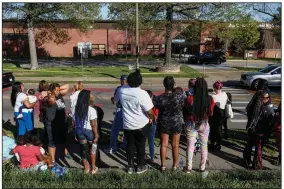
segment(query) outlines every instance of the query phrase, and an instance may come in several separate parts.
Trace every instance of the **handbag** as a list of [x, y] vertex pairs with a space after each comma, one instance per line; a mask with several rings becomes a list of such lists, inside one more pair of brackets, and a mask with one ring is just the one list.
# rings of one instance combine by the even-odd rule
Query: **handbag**
[[225, 106], [225, 117], [228, 118], [232, 119], [234, 116], [231, 103], [229, 100], [229, 98], [227, 98], [227, 102]]

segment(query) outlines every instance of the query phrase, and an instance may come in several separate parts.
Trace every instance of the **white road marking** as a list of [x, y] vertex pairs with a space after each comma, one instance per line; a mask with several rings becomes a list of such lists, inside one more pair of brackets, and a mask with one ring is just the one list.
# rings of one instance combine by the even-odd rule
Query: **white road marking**
[[232, 107], [232, 109], [245, 109], [247, 107]]
[[234, 119], [230, 120], [232, 123], [247, 123], [247, 120], [243, 119]]
[[234, 101], [231, 103], [236, 104], [248, 104], [250, 102], [248, 101]]

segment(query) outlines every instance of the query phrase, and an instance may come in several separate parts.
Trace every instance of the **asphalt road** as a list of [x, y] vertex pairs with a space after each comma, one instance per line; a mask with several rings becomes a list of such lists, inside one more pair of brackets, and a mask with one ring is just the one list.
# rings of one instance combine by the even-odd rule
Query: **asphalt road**
[[[228, 121], [228, 128], [233, 128], [244, 129], [246, 122], [246, 118], [244, 110], [252, 95], [252, 94], [247, 91], [248, 90], [242, 89], [232, 88], [224, 88], [224, 91], [229, 92], [233, 95], [233, 110], [235, 113], [235, 117]], [[95, 103], [103, 109], [105, 113], [104, 122], [111, 123], [114, 117], [113, 113], [115, 110], [115, 105], [112, 104], [110, 100], [114, 92], [115, 88], [94, 88], [92, 84], [88, 84], [84, 87], [92, 91], [92, 93], [95, 97]], [[3, 122], [10, 120], [12, 124], [14, 123], [13, 116], [13, 109], [11, 106], [10, 101], [11, 87], [3, 89], [3, 107], [2, 105], [3, 113]], [[153, 93], [157, 95], [162, 93], [164, 89], [161, 87], [152, 87], [148, 89], [153, 90]], [[66, 105], [66, 110], [68, 110], [70, 106], [70, 92], [64, 98]], [[36, 88], [38, 84], [26, 84], [25, 87], [26, 89], [31, 88]], [[35, 109], [35, 114], [38, 115], [38, 106]], [[34, 123], [38, 123], [37, 119]], [[35, 116], [36, 119], [39, 116]]]

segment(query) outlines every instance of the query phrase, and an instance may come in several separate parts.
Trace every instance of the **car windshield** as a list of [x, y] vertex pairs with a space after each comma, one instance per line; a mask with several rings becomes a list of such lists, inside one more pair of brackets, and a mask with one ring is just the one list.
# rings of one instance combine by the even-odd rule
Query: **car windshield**
[[260, 72], [264, 73], [268, 73], [277, 68], [279, 66], [268, 66], [259, 71]]

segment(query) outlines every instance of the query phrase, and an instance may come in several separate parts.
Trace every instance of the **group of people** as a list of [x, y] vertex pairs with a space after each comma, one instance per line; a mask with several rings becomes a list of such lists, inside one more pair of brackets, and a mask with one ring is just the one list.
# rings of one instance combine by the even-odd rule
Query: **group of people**
[[[219, 81], [213, 83], [213, 93], [209, 95], [207, 83], [204, 78], [189, 79], [187, 92], [177, 86], [172, 76], [165, 77], [163, 81], [165, 92], [156, 97], [151, 90], [144, 90], [139, 87], [143, 81], [140, 71], [136, 71], [127, 75], [121, 75], [121, 85], [116, 90], [111, 100], [116, 106], [115, 116], [111, 130], [110, 147], [104, 152], [111, 153], [117, 153], [117, 138], [121, 129], [124, 131], [123, 144], [126, 148], [128, 165], [126, 169], [129, 174], [135, 172], [139, 174], [148, 170], [145, 161], [145, 145], [148, 137], [150, 157], [150, 162], [155, 163], [154, 142], [157, 130], [160, 138], [160, 145], [161, 171], [166, 171], [166, 157], [169, 141], [171, 142], [172, 148], [173, 163], [172, 167], [175, 171], [178, 167], [180, 136], [184, 130], [187, 141], [185, 173], [191, 173], [193, 156], [197, 139], [200, 143], [201, 153], [200, 171], [205, 178], [207, 174], [206, 165], [208, 154], [208, 140], [210, 140], [209, 150], [221, 150], [222, 126], [226, 127], [224, 137], [227, 137], [227, 123], [226, 106], [232, 103], [231, 94], [222, 91], [223, 84]], [[39, 163], [46, 162], [51, 168], [55, 162], [56, 144], [65, 144], [64, 153], [66, 158], [72, 158], [68, 151], [68, 127], [67, 120], [71, 118], [75, 138], [80, 145], [81, 156], [85, 173], [96, 174], [98, 170], [96, 163], [98, 153], [97, 144], [101, 135], [101, 124], [103, 117], [102, 109], [94, 105], [95, 98], [89, 90], [84, 89], [82, 82], [76, 83], [72, 89], [70, 113], [65, 111], [65, 103], [63, 97], [69, 92], [69, 85], [60, 85], [56, 83], [49, 84], [43, 80], [39, 82], [39, 94], [36, 98], [39, 103], [39, 119], [43, 123], [48, 141], [48, 155], [39, 151], [42, 143], [35, 139], [38, 135], [34, 129], [34, 120], [33, 108], [36, 103], [30, 89], [24, 94], [24, 85], [19, 82], [15, 82], [12, 88], [11, 103], [14, 108], [14, 114], [19, 127], [17, 142], [10, 147], [10, 155], [18, 153], [22, 169], [38, 168]], [[276, 134], [279, 153], [281, 154], [281, 108], [274, 117], [274, 111], [271, 107], [270, 91], [262, 88], [258, 90], [247, 107], [248, 122], [247, 126], [248, 132], [248, 143], [244, 151], [244, 159], [247, 166], [251, 163], [251, 155], [252, 147], [256, 145], [256, 151], [253, 163], [255, 169], [262, 169], [261, 160], [263, 145], [272, 129], [272, 124], [277, 125]], [[27, 160], [27, 156], [33, 156], [33, 162], [22, 162]], [[91, 165], [87, 162], [90, 156]], [[134, 163], [135, 151], [137, 156]]]

